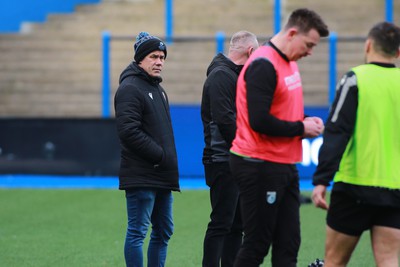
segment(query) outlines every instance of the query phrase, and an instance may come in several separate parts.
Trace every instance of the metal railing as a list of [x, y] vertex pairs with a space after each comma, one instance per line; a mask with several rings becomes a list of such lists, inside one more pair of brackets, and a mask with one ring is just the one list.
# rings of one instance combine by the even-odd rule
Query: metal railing
[[[107, 30], [102, 33], [102, 94], [102, 118], [109, 118], [111, 110], [110, 105], [110, 96], [111, 92], [110, 81], [111, 74], [110, 61], [110, 47], [111, 41], [131, 41], [135, 39], [135, 36], [112, 36]], [[224, 44], [226, 40], [225, 32], [217, 32], [215, 36], [180, 36], [182, 37], [173, 36], [175, 37], [169, 36], [169, 42], [183, 43], [198, 42], [215, 42], [216, 46], [216, 50], [215, 53], [224, 53]], [[166, 36], [161, 38], [166, 40], [168, 39]]]
[[[165, 39], [167, 43], [172, 41], [173, 35], [174, 20], [173, 9], [173, 0], [165, 0], [165, 35]], [[281, 0], [274, 0], [274, 19], [273, 17], [274, 23], [274, 33], [278, 33], [281, 28], [281, 19], [282, 21], [281, 15], [282, 9]], [[385, 0], [385, 20], [393, 23], [393, 0]]]
[[[110, 93], [111, 95], [110, 79], [111, 75], [110, 70], [110, 45], [111, 41], [131, 41], [135, 39], [135, 36], [113, 36], [108, 32], [103, 32], [102, 37], [103, 49], [102, 56], [103, 54], [102, 85], [102, 117], [106, 118], [110, 117]], [[337, 48], [338, 42], [363, 42], [366, 37], [355, 36], [339, 37], [335, 32], [331, 32], [328, 38], [321, 41], [322, 42], [328, 42], [328, 101], [327, 105], [330, 105], [334, 99], [337, 79]], [[191, 36], [171, 37], [170, 41], [178, 43], [209, 42], [215, 42], [215, 53], [224, 53], [224, 44], [228, 40], [224, 32], [218, 32], [213, 36]], [[261, 40], [267, 40], [271, 37], [265, 36], [261, 37], [257, 37]]]
[[[107, 31], [102, 32], [102, 63], [103, 67], [102, 72], [102, 117], [106, 118], [110, 117], [110, 95], [111, 91], [110, 86], [110, 42], [113, 40], [134, 40], [134, 37], [130, 36], [113, 36]], [[215, 41], [216, 47], [216, 53], [224, 52], [224, 43], [226, 39], [224, 32], [218, 32], [213, 36], [204, 37], [198, 36], [190, 36], [182, 37], [174, 36], [173, 29], [173, 0], [165, 0], [165, 33], [164, 39], [167, 43], [178, 42], [194, 42]], [[329, 87], [328, 105], [334, 100], [337, 76], [337, 42], [359, 41], [364, 40], [364, 37], [338, 37], [335, 32], [331, 32], [328, 38], [329, 48], [329, 61], [328, 59], [329, 76], [328, 89]], [[281, 27], [281, 0], [274, 0], [274, 33], [277, 33]], [[386, 21], [393, 22], [393, 0], [385, 0], [385, 17]]]

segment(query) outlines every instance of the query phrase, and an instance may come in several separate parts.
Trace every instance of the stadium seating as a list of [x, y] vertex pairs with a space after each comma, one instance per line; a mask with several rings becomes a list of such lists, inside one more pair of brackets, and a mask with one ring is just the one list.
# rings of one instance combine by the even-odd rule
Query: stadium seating
[[81, 4], [93, 3], [97, 3], [101, 0], [43, 0], [39, 1], [21, 0], [17, 2], [14, 1], [0, 0], [1, 9], [0, 10], [0, 16], [1, 20], [0, 27], [0, 33], [8, 33], [19, 32], [21, 29], [21, 27], [25, 21], [36, 22], [45, 22], [46, 18], [49, 13], [72, 13], [76, 5]]
[[[35, 19], [24, 23], [22, 29], [19, 33], [0, 34], [0, 115], [12, 117], [101, 117], [102, 48], [101, 37], [103, 31], [108, 31], [112, 34], [111, 51], [111, 96], [118, 85], [118, 77], [122, 69], [133, 59], [133, 37], [139, 32], [144, 30], [161, 37], [165, 34], [165, 13], [164, 0], [104, 0], [95, 5], [82, 4], [75, 6], [75, 12], [69, 13], [54, 9], [49, 15], [34, 14], [41, 17], [40, 23]], [[174, 0], [174, 36], [213, 36], [219, 31], [223, 31], [227, 37], [239, 30], [248, 30], [257, 34], [262, 42], [273, 34], [273, 1], [255, 0], [251, 1], [233, 0], [206, 0], [198, 1]], [[168, 46], [168, 57], [163, 75], [164, 79], [163, 85], [168, 92], [172, 104], [199, 104], [207, 67], [215, 52], [215, 42], [174, 42]], [[357, 0], [316, 1], [308, 0], [301, 1], [285, 0], [282, 7], [282, 21], [295, 8], [305, 6], [318, 11], [339, 37], [364, 36], [372, 23], [384, 20], [384, 1], [378, 0], [369, 1]], [[299, 64], [302, 72], [305, 92], [305, 104], [310, 105], [327, 105], [328, 85], [328, 45], [323, 41], [315, 50], [315, 55], [301, 60]], [[363, 62], [362, 50], [363, 45], [362, 40], [357, 42], [338, 42], [338, 78], [350, 67]], [[400, 5], [395, 3], [394, 18], [398, 25], [400, 17]], [[70, 1], [78, 3], [99, 2], [94, 0], [78, 1]], [[112, 97], [109, 104], [112, 110]], [[31, 12], [36, 10], [30, 6]], [[117, 38], [123, 36], [128, 38]]]

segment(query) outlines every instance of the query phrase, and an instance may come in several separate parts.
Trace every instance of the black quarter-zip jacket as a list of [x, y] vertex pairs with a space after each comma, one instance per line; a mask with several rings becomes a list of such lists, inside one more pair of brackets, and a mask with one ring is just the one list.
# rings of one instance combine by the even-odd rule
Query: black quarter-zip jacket
[[203, 125], [203, 129], [205, 146], [203, 152], [203, 163], [222, 162], [227, 162], [229, 159], [229, 150], [236, 133], [236, 106], [235, 102], [236, 94], [236, 84], [238, 76], [244, 65], [237, 65], [223, 54], [219, 53], [214, 57], [207, 70], [207, 78], [204, 84], [203, 89], [201, 107], [201, 117]]
[[114, 99], [115, 112], [117, 129], [121, 147], [121, 162], [119, 174], [119, 188], [123, 190], [133, 188], [141, 187], [167, 189], [177, 191], [179, 191], [179, 179], [177, 157], [167, 95], [164, 89], [160, 85], [162, 80], [161, 77], [152, 77], [145, 72], [136, 62], [132, 62], [120, 75], [120, 83]]

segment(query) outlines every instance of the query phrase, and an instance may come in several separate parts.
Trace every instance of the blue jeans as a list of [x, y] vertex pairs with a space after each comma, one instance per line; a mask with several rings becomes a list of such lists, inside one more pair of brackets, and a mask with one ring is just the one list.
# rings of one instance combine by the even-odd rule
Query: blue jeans
[[144, 240], [147, 234], [150, 223], [152, 224], [152, 231], [150, 236], [150, 240], [147, 253], [148, 263], [147, 267], [162, 267], [165, 265], [168, 242], [173, 232], [172, 206], [173, 198], [170, 190], [149, 189], [143, 188], [144, 189], [126, 190], [126, 200], [127, 206], [128, 224], [125, 242], [124, 253], [127, 267], [143, 267], [143, 246]]

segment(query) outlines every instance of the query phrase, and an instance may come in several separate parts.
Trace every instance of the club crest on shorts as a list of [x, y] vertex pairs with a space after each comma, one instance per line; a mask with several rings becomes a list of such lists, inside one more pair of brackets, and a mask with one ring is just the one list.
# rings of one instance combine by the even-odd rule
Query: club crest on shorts
[[276, 199], [276, 192], [274, 191], [267, 191], [266, 195], [266, 199], [267, 203], [271, 204], [275, 203]]

